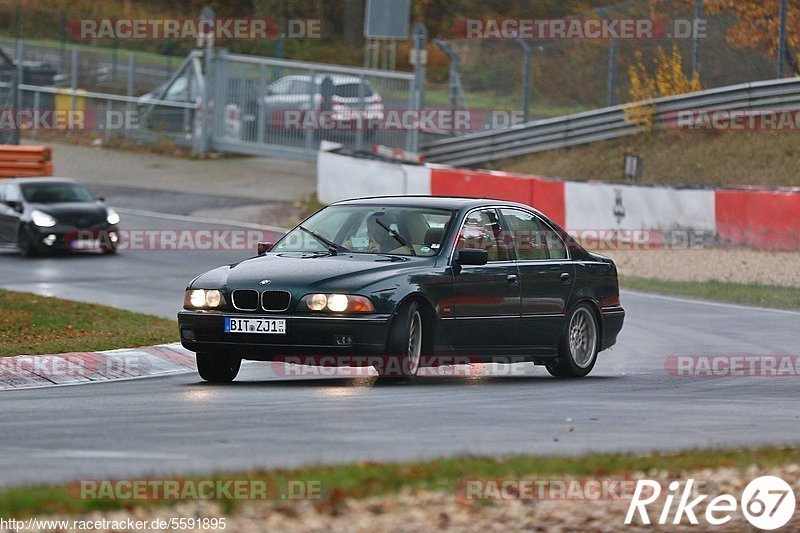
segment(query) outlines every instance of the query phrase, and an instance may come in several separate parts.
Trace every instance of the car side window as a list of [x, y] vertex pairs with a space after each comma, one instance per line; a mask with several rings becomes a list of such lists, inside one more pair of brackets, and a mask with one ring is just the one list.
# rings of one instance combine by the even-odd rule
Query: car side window
[[483, 249], [487, 251], [489, 262], [509, 260], [507, 248], [503, 243], [501, 229], [497, 212], [493, 209], [483, 209], [471, 212], [465, 219], [459, 232], [456, 250], [467, 249]]
[[282, 80], [277, 82], [276, 82], [269, 87], [272, 94], [279, 95], [290, 94], [290, 88], [292, 85], [292, 80]]
[[14, 202], [22, 202], [22, 197], [21, 192], [18, 186], [11, 184], [6, 186], [5, 197], [5, 201], [9, 202], [13, 201]]
[[518, 260], [532, 260], [565, 259], [567, 256], [564, 244], [558, 235], [541, 220], [533, 214], [523, 210], [515, 209], [503, 209], [502, 212], [510, 231]]
[[176, 79], [172, 85], [168, 88], [163, 99], [176, 101], [185, 99], [188, 79], [184, 76]]
[[315, 85], [308, 81], [302, 80], [295, 80], [292, 84], [290, 89], [287, 93], [298, 95], [306, 95], [310, 94], [315, 91]]

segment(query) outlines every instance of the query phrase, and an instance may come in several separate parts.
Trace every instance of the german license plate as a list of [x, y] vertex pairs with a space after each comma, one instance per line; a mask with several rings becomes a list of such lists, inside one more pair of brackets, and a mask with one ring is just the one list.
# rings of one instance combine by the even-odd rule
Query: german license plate
[[100, 241], [96, 239], [77, 239], [73, 240], [69, 243], [72, 250], [96, 250], [100, 248]]
[[224, 333], [269, 334], [286, 334], [286, 319], [240, 318], [225, 317]]

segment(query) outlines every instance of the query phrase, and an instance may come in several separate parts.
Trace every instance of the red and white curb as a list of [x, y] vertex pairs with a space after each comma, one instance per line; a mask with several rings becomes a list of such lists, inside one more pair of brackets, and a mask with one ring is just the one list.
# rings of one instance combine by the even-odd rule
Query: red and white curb
[[131, 379], [196, 371], [196, 362], [194, 353], [184, 349], [179, 343], [169, 344], [128, 349], [122, 349], [94, 352], [76, 352], [47, 355], [24, 355], [0, 358], [0, 390], [19, 389]]

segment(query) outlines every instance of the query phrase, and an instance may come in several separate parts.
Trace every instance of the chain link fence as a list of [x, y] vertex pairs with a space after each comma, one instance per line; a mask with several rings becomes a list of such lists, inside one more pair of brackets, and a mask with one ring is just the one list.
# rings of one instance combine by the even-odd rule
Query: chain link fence
[[[630, 85], [629, 68], [637, 62], [636, 53], [640, 53], [644, 64], [652, 73], [659, 48], [669, 55], [676, 46], [683, 61], [683, 72], [691, 78], [696, 49], [698, 56], [698, 70], [702, 86], [707, 89], [757, 80], [773, 79], [776, 75], [775, 59], [730, 41], [729, 31], [736, 20], [732, 14], [704, 14], [703, 35], [695, 41], [692, 37], [655, 38], [651, 39], [587, 40], [565, 38], [557, 40], [533, 39], [525, 42], [531, 46], [530, 105], [530, 118], [558, 116], [630, 101]], [[525, 91], [524, 74], [525, 53], [523, 44], [513, 39], [499, 40], [473, 38], [449, 40], [460, 61], [461, 80], [468, 108], [522, 111]], [[679, 3], [670, 14], [655, 10], [648, 0], [633, 0], [592, 11], [591, 17], [615, 20], [656, 20], [664, 23], [664, 28], [673, 28], [675, 18], [692, 23], [694, 15], [694, 2]], [[431, 105], [447, 105], [448, 81], [446, 66], [430, 69], [427, 103]]]
[[[775, 58], [732, 43], [729, 31], [736, 21], [732, 14], [705, 14], [702, 38], [667, 38], [628, 40], [528, 40], [524, 44], [515, 40], [452, 39], [447, 42], [457, 57], [466, 108], [483, 112], [506, 111], [510, 117], [499, 123], [487, 121], [482, 128], [499, 128], [523, 117], [527, 93], [530, 119], [567, 115], [631, 100], [629, 70], [639, 55], [650, 70], [660, 48], [669, 54], [675, 46], [683, 60], [683, 71], [691, 77], [695, 56], [701, 84], [705, 89], [775, 77]], [[0, 98], [1, 108], [71, 109], [80, 105], [101, 115], [109, 111], [136, 111], [151, 99], [166, 98], [161, 104], [144, 106], [148, 115], [139, 132], [121, 131], [121, 135], [165, 136], [184, 144], [195, 144], [199, 93], [177, 75], [196, 44], [191, 41], [73, 41], [66, 29], [70, 21], [86, 17], [115, 17], [101, 6], [89, 14], [29, 5], [23, 7], [0, 0], [0, 51]], [[221, 98], [213, 114], [208, 142], [249, 153], [305, 152], [321, 139], [335, 140], [355, 149], [379, 143], [398, 148], [415, 148], [407, 130], [311, 131], [308, 125], [287, 129], [275, 123], [273, 115], [289, 109], [272, 84], [290, 76], [293, 89], [285, 97], [300, 109], [322, 110], [322, 104], [302, 85], [318, 86], [327, 76], [343, 87], [337, 104], [367, 114], [372, 107], [382, 107], [384, 112], [411, 108], [409, 95], [413, 75], [409, 72], [390, 73], [352, 67], [336, 67], [262, 57], [229, 54], [224, 67], [228, 82], [214, 81], [213, 91]], [[649, 0], [628, 0], [593, 11], [585, 17], [615, 20], [672, 19], [693, 20], [693, 2], [676, 3], [668, 14], [658, 11]], [[453, 92], [449, 86], [449, 59], [430, 43], [425, 109], [449, 109]], [[16, 104], [9, 89], [16, 69], [14, 57], [17, 37], [22, 41], [21, 83], [29, 88], [22, 91]], [[455, 130], [422, 131], [422, 143], [460, 133]], [[527, 85], [525, 78], [526, 49], [530, 51], [530, 72]], [[402, 68], [412, 69], [401, 60]], [[104, 136], [115, 134], [105, 129]]]

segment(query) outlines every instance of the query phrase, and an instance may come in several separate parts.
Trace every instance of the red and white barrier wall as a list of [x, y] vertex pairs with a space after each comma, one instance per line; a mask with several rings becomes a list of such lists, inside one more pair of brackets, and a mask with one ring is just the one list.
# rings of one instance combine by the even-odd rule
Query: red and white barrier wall
[[800, 249], [800, 190], [724, 189], [699, 189], [565, 181], [503, 172], [452, 168], [436, 165], [403, 165], [381, 161], [354, 158], [332, 152], [320, 151], [318, 162], [318, 198], [325, 203], [361, 196], [401, 194], [422, 194], [480, 197], [515, 201], [533, 206], [570, 231], [599, 230], [641, 230], [659, 232], [685, 230], [715, 235], [720, 242], [761, 248], [792, 250]]
[[369, 196], [414, 194], [431, 195], [431, 169], [426, 166], [399, 164], [376, 160], [357, 158], [322, 150], [318, 153], [317, 176], [317, 196], [320, 201], [327, 204], [344, 199]]

